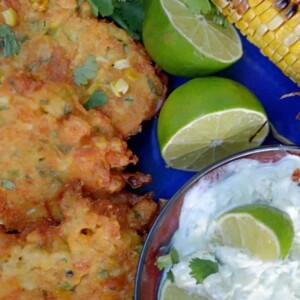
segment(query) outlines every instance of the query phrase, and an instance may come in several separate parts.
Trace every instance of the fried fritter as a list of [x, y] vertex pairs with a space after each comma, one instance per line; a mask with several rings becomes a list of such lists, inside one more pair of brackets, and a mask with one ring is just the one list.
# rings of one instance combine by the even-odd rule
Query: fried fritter
[[[58, 226], [42, 226], [19, 235], [0, 232], [0, 242], [1, 246], [0, 259], [0, 299], [20, 300], [47, 299], [90, 299], [115, 300], [133, 299], [134, 280], [139, 254], [144, 235], [136, 232], [141, 232], [145, 226], [150, 226], [157, 211], [157, 205], [147, 196], [140, 197], [129, 194], [123, 195], [118, 195], [113, 199], [99, 199], [95, 201], [82, 197], [77, 186], [68, 188], [60, 204], [63, 220]], [[132, 222], [133, 217], [138, 221], [132, 229]]]
[[[149, 119], [155, 115], [161, 106], [165, 92], [165, 86], [157, 75], [149, 57], [146, 53], [142, 45], [132, 40], [125, 31], [110, 23], [93, 19], [84, 19], [78, 16], [75, 10], [68, 9], [63, 13], [45, 4], [45, 11], [34, 13], [32, 0], [16, 0], [19, 5], [13, 5], [16, 12], [21, 20], [13, 30], [19, 41], [23, 40], [19, 55], [9, 58], [0, 57], [0, 64], [5, 66], [2, 71], [6, 77], [18, 70], [29, 72], [41, 79], [67, 82], [74, 85], [81, 103], [86, 103], [94, 93], [101, 92], [106, 97], [99, 107], [100, 111], [110, 118], [113, 124], [125, 138], [139, 131], [142, 121]], [[6, 9], [12, 5], [9, 0], [1, 9]], [[60, 6], [62, 1], [56, 1]], [[25, 10], [22, 3], [25, 3]], [[64, 15], [63, 20], [60, 15]], [[54, 1], [50, 1], [49, 5]]]
[[77, 179], [81, 181], [84, 189], [88, 190], [90, 194], [110, 194], [121, 190], [127, 182], [122, 171], [130, 163], [136, 164], [137, 159], [127, 147], [126, 143], [117, 135], [109, 121], [101, 112], [93, 110], [87, 111], [79, 103], [72, 87], [64, 83], [45, 82], [37, 80], [26, 74], [19, 74], [8, 79], [0, 90], [0, 186], [0, 220], [7, 228], [22, 229], [32, 223], [38, 221], [56, 218], [59, 213], [56, 208], [61, 192], [67, 183]]

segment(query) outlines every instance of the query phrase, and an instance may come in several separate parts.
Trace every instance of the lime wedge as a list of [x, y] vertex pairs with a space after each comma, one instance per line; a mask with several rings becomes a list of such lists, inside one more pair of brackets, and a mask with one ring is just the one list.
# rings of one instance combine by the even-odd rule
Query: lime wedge
[[289, 252], [293, 241], [294, 233], [293, 224], [289, 216], [284, 212], [276, 208], [265, 205], [257, 204], [252, 204], [236, 208], [222, 215], [217, 221], [214, 237], [220, 244], [243, 249], [264, 260], [271, 260], [281, 258], [285, 258]]
[[198, 171], [212, 163], [222, 159], [227, 156], [247, 149], [259, 146], [268, 134], [269, 128], [266, 115], [262, 106], [256, 97], [243, 86], [231, 80], [223, 78], [212, 77], [194, 79], [176, 89], [167, 99], [161, 111], [158, 122], [158, 138], [162, 156], [167, 165], [173, 168], [192, 171]]
[[198, 295], [192, 294], [191, 294], [187, 291], [183, 289], [179, 288], [169, 280], [166, 280], [163, 284], [163, 286], [160, 295], [159, 300], [204, 300], [206, 299]]
[[242, 55], [242, 45], [239, 36], [233, 26], [228, 23], [223, 27], [214, 22], [212, 15], [204, 15], [193, 13], [181, 0], [150, 0], [145, 16], [143, 26], [143, 41], [146, 49], [154, 61], [168, 73], [179, 76], [192, 77], [209, 74], [218, 71], [227, 67], [239, 59]]

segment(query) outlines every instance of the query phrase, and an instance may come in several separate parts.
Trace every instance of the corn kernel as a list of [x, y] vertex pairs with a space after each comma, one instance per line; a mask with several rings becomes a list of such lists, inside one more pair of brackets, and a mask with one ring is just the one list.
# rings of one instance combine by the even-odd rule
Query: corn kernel
[[275, 53], [275, 50], [269, 47], [268, 47], [261, 49], [261, 51], [265, 56], [270, 57]]
[[280, 45], [281, 47], [282, 42], [281, 44], [281, 40], [278, 40], [277, 38], [275, 39], [269, 44], [270, 48], [273, 48], [271, 49], [276, 50]]
[[216, 1], [215, 2], [215, 3], [218, 7], [222, 9], [228, 5], [229, 5], [229, 1], [225, 0], [218, 0]]
[[297, 60], [297, 56], [293, 55], [295, 54], [289, 53], [284, 57], [284, 59], [289, 66], [290, 66]]
[[252, 37], [257, 29], [261, 24], [259, 17], [255, 17], [257, 18], [253, 19], [249, 25], [247, 32], [247, 34], [252, 35]]
[[256, 17], [256, 15], [253, 9], [249, 9], [243, 16], [243, 19], [245, 22], [249, 22], [248, 23]]
[[277, 29], [283, 24], [284, 20], [279, 14], [273, 18], [268, 24], [269, 29], [273, 31]]
[[265, 40], [264, 37], [257, 37], [259, 36], [255, 34], [254, 38], [256, 39], [256, 46], [260, 47], [259, 48], [259, 49], [263, 49], [268, 46], [268, 44]]
[[291, 46], [290, 47], [290, 52], [294, 54], [299, 58], [300, 56], [300, 41], [299, 37], [296, 43], [295, 43]]
[[282, 42], [284, 46], [288, 47], [292, 45], [298, 41], [299, 39], [298, 35], [293, 32], [290, 34], [285, 38], [284, 39]]
[[2, 15], [6, 24], [12, 27], [13, 27], [17, 25], [17, 14], [15, 10], [11, 8], [8, 9], [2, 12]]
[[259, 16], [267, 10], [270, 9], [270, 8], [272, 5], [270, 1], [264, 1], [257, 6], [258, 7], [253, 8], [257, 15]]
[[249, 25], [248, 24], [248, 23], [244, 21], [244, 18], [242, 19], [239, 21], [238, 21], [236, 25], [237, 25], [237, 26], [244, 35], [246, 34], [246, 30], [247, 30]]
[[255, 35], [258, 40], [259, 42], [259, 40], [268, 30], [268, 28], [263, 22], [257, 29], [255, 33]]
[[227, 17], [227, 19], [230, 23], [234, 23], [238, 22], [239, 19], [241, 19], [241, 15], [240, 15], [234, 11], [233, 11], [230, 16]]
[[271, 31], [269, 31], [264, 35], [264, 39], [269, 45], [275, 38], [275, 33]]
[[297, 13], [292, 17], [286, 21], [286, 24], [292, 28], [294, 28], [298, 25], [299, 27], [300, 21], [300, 14], [299, 12]]
[[126, 77], [132, 81], [136, 80], [137, 78], [138, 80], [138, 73], [133, 70], [132, 68], [127, 68], [129, 69], [126, 69], [125, 73]]
[[280, 55], [280, 54], [276, 52], [272, 55], [271, 60], [276, 63], [277, 63], [281, 60], [283, 59], [282, 55]]
[[276, 38], [279, 40], [277, 41], [282, 41], [293, 31], [287, 26], [281, 26], [276, 32]]
[[111, 89], [116, 97], [120, 97], [126, 93], [128, 91], [129, 87], [128, 83], [123, 79], [122, 78], [116, 81], [117, 82], [112, 82], [110, 85]]
[[278, 62], [277, 65], [283, 72], [285, 72], [288, 66], [288, 65], [285, 60], [282, 60]]
[[285, 45], [280, 45], [276, 51], [277, 53], [283, 57], [289, 53], [289, 48], [284, 46]]
[[249, 7], [253, 8], [258, 6], [262, 1], [263, 3], [263, 0], [248, 0], [248, 3]]
[[118, 60], [115, 62], [113, 67], [116, 69], [120, 70], [125, 69], [130, 67], [130, 63], [129, 63], [128, 59], [121, 59], [119, 60]]
[[260, 15], [260, 19], [263, 24], [267, 24], [271, 21], [278, 15], [278, 11], [275, 9], [271, 7]]
[[294, 72], [299, 73], [300, 73], [300, 59], [298, 58], [292, 66], [294, 71]]

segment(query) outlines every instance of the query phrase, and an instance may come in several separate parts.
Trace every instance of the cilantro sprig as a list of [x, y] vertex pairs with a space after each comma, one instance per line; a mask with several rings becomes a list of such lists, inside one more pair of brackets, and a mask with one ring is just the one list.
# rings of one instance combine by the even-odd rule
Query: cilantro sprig
[[108, 101], [108, 100], [107, 96], [105, 92], [101, 90], [96, 90], [87, 100], [83, 105], [86, 110], [88, 110], [92, 109], [97, 108], [107, 103]]
[[168, 254], [158, 257], [157, 261], [156, 262], [156, 266], [160, 269], [158, 270], [162, 270], [171, 266], [179, 262], [179, 258], [177, 250], [174, 248], [172, 248]]
[[110, 19], [116, 23], [121, 27], [127, 31], [135, 40], [140, 40], [142, 35], [142, 25], [144, 17], [145, 11], [145, 2], [148, 0], [88, 0], [88, 1], [92, 8], [92, 11], [95, 16], [99, 16]]
[[94, 79], [96, 77], [98, 69], [98, 63], [97, 65], [95, 56], [91, 55], [89, 55], [86, 61], [83, 65], [75, 67], [74, 72], [74, 80], [77, 85], [86, 85], [88, 84], [88, 80]]
[[20, 45], [18, 41], [17, 41], [14, 33], [9, 25], [5, 24], [1, 24], [0, 27], [0, 54], [1, 52], [4, 57], [10, 57], [19, 53], [20, 49]]
[[[113, 21], [128, 32], [134, 39], [138, 40], [142, 40], [142, 26], [145, 13], [146, 5], [149, 0], [87, 0], [91, 6], [93, 14], [96, 16], [107, 18]], [[187, 7], [192, 13], [199, 14], [208, 15], [218, 24], [222, 26], [226, 26], [225, 17], [221, 14], [213, 3], [209, 0], [181, 0]]]
[[224, 17], [213, 3], [209, 0], [182, 0], [182, 1], [191, 12], [197, 14], [201, 14], [206, 16], [210, 16], [215, 23], [223, 27], [226, 27], [226, 21], [225, 17]]
[[190, 275], [195, 279], [197, 284], [201, 283], [207, 277], [212, 274], [217, 272], [218, 270], [218, 265], [217, 263], [210, 260], [207, 260], [198, 258], [194, 258], [189, 262], [189, 266], [191, 270]]

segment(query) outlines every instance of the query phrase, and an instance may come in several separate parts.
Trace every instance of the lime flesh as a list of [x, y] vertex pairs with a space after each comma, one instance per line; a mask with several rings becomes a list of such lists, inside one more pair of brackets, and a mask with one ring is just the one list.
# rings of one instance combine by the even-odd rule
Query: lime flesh
[[151, 0], [146, 11], [143, 26], [143, 41], [146, 49], [154, 61], [163, 69], [169, 73], [178, 76], [193, 77], [210, 74], [218, 71], [227, 67], [239, 59], [242, 55], [242, 47], [240, 39], [236, 31], [233, 26], [228, 23], [226, 27], [222, 27], [214, 22], [211, 16], [206, 16], [192, 13], [180, 0]]
[[158, 122], [158, 138], [162, 156], [167, 165], [173, 168], [192, 171], [198, 171], [207, 166], [230, 155], [246, 149], [253, 148], [260, 145], [268, 134], [269, 128], [266, 115], [262, 106], [258, 100], [251, 92], [241, 85], [229, 79], [213, 77], [194, 79], [176, 89], [168, 98], [161, 111]]
[[254, 255], [264, 260], [271, 260], [281, 258], [285, 258], [289, 253], [293, 240], [294, 234], [293, 223], [288, 215], [279, 209], [265, 205], [257, 204], [252, 204], [236, 208], [222, 215], [217, 221], [217, 227], [216, 236], [220, 243], [227, 246], [244, 249]]
[[173, 284], [168, 280], [166, 280], [163, 284], [163, 286], [160, 295], [159, 300], [204, 300], [206, 299], [198, 295], [188, 293], [187, 291], [178, 287], [174, 284]]

